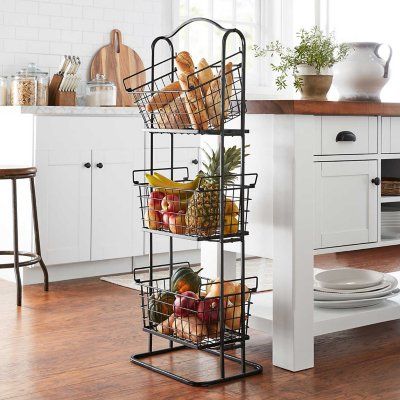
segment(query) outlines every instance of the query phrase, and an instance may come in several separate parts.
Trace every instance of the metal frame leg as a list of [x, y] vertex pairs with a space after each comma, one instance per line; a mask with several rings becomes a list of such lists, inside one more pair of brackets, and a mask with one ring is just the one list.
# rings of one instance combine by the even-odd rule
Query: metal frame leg
[[17, 286], [17, 306], [21, 306], [22, 292], [21, 280], [20, 276], [19, 265], [19, 257], [18, 250], [19, 252], [18, 243], [18, 226], [17, 203], [17, 194], [16, 179], [12, 179], [12, 191], [13, 213], [13, 227], [14, 261], [14, 268]]
[[40, 240], [37, 211], [36, 196], [34, 179], [33, 176], [30, 180], [31, 197], [32, 205], [32, 209], [34, 228], [35, 240], [35, 244], [36, 254], [40, 256], [40, 260], [39, 263], [43, 272], [44, 278], [44, 291], [48, 291], [49, 284], [48, 279], [48, 272], [45, 264], [43, 260], [42, 261], [40, 242]]

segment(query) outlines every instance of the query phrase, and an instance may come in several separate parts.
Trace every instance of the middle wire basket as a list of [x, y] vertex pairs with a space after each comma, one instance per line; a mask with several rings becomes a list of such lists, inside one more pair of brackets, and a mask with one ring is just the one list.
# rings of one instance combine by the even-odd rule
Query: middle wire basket
[[[193, 181], [189, 181], [187, 176], [182, 180], [176, 180], [175, 182], [185, 182], [185, 188], [179, 188], [151, 185], [147, 182], [139, 182], [134, 174], [150, 172], [150, 170], [141, 170], [133, 172], [135, 185], [139, 187], [140, 204], [143, 229], [170, 236], [181, 236], [194, 240], [219, 240], [223, 228], [223, 235], [226, 241], [240, 240], [242, 235], [249, 235], [247, 230], [250, 195], [250, 190], [256, 186], [258, 174], [245, 174], [245, 182], [243, 192], [243, 214], [241, 209], [240, 196], [240, 175], [231, 173], [230, 177], [236, 178], [237, 184], [233, 183], [224, 185], [222, 197], [219, 185], [219, 176], [198, 177]], [[224, 212], [222, 228], [220, 224], [220, 206], [222, 202]], [[170, 169], [153, 169], [153, 171], [170, 171]], [[187, 170], [183, 167], [177, 167], [172, 170]], [[242, 221], [244, 229], [242, 231]]]
[[[169, 339], [193, 348], [202, 349], [214, 347], [224, 344], [232, 344], [242, 341], [242, 329], [244, 325], [245, 340], [249, 339], [247, 332], [250, 313], [251, 295], [258, 290], [258, 277], [245, 277], [244, 296], [244, 308], [242, 308], [240, 279], [225, 280], [223, 301], [224, 309], [224, 336], [222, 340], [220, 335], [219, 314], [221, 303], [220, 293], [221, 282], [202, 277], [198, 277], [199, 282], [198, 289], [193, 292], [180, 292], [174, 276], [184, 275], [189, 271], [196, 276], [200, 271], [191, 270], [189, 263], [175, 263], [181, 265], [173, 277], [169, 278], [167, 265], [152, 266], [154, 271], [162, 267], [161, 271], [155, 272], [156, 276], [152, 281], [138, 278], [138, 273], [149, 268], [147, 267], [134, 269], [134, 280], [140, 284], [141, 307], [144, 331]], [[244, 324], [241, 323], [244, 317]]]

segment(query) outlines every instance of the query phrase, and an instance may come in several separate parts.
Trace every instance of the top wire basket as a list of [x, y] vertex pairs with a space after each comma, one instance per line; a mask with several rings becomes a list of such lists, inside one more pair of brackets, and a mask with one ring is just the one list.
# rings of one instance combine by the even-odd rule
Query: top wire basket
[[[225, 89], [223, 94], [222, 64], [220, 61], [195, 70], [195, 72], [184, 76], [178, 74], [177, 68], [173, 67], [171, 73], [171, 66], [174, 62], [173, 56], [146, 69], [124, 79], [125, 90], [132, 94], [144, 121], [146, 128], [154, 130], [194, 130], [200, 132], [219, 131], [222, 124], [230, 121], [240, 116], [242, 112], [241, 97], [242, 88], [241, 63], [234, 63], [243, 52], [239, 51], [226, 57], [224, 70], [225, 80]], [[148, 76], [155, 76], [143, 85], [132, 88], [129, 83], [136, 81], [136, 76], [144, 74]]]

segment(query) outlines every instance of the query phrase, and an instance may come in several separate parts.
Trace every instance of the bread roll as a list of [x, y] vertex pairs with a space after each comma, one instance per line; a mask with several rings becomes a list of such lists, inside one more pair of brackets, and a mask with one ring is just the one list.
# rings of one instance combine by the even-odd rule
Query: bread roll
[[208, 127], [208, 116], [205, 105], [203, 101], [201, 88], [200, 90], [199, 86], [199, 82], [197, 78], [193, 75], [188, 76], [187, 74], [183, 73], [179, 75], [179, 80], [182, 90], [184, 90], [185, 104], [193, 129], [206, 130]]
[[195, 71], [194, 64], [192, 59], [190, 55], [187, 51], [183, 51], [179, 53], [178, 53], [175, 59], [175, 61], [178, 71], [179, 74], [184, 73], [188, 75], [193, 74]]
[[173, 82], [163, 88], [158, 92], [151, 97], [148, 104], [146, 106], [146, 111], [150, 112], [154, 111], [163, 107], [172, 101], [180, 95], [182, 91], [179, 82]]
[[204, 96], [205, 96], [210, 86], [211, 81], [215, 78], [214, 77], [212, 70], [207, 62], [203, 57], [199, 62], [198, 65], [198, 77], [201, 87]]
[[185, 100], [183, 95], [180, 96], [162, 108], [159, 109], [159, 113], [155, 114], [155, 116], [159, 129], [183, 129], [191, 127], [191, 123], [185, 104]]
[[232, 66], [232, 62], [230, 62], [225, 66], [226, 84], [226, 88], [227, 88], [225, 96], [225, 106], [224, 117], [226, 118], [228, 115], [228, 113], [230, 105], [230, 99], [232, 95], [233, 89], [233, 79]]

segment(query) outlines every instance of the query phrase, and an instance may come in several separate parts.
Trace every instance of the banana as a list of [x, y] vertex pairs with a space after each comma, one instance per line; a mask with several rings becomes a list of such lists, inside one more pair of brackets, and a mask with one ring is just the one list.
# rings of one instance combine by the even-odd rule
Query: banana
[[176, 182], [156, 172], [155, 172], [153, 176], [157, 178], [161, 183], [162, 181], [163, 187], [164, 187], [172, 189], [185, 190], [193, 190], [197, 189], [199, 182], [200, 178], [198, 175], [193, 181], [187, 182]]
[[150, 186], [159, 188], [163, 188], [166, 186], [160, 180], [153, 175], [146, 173], [145, 176], [150, 185]]

